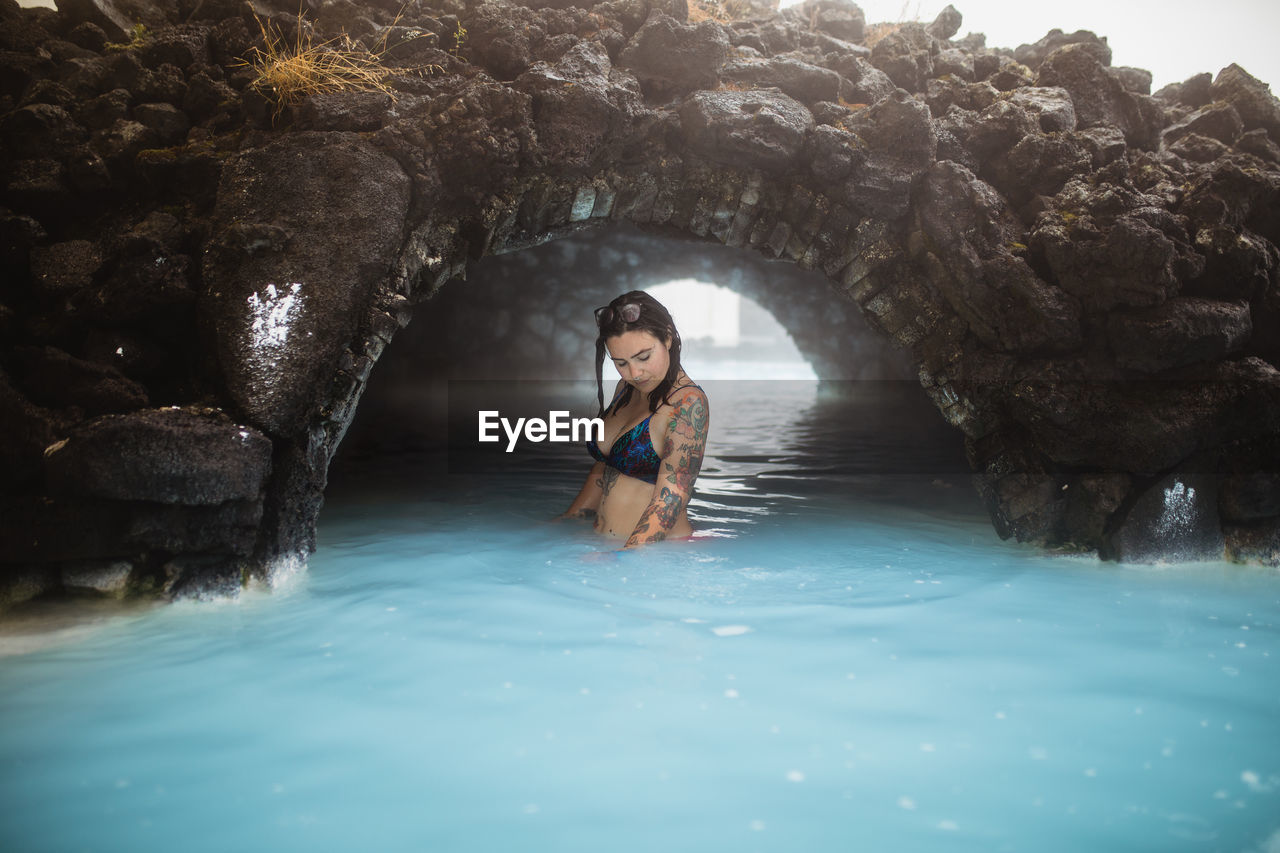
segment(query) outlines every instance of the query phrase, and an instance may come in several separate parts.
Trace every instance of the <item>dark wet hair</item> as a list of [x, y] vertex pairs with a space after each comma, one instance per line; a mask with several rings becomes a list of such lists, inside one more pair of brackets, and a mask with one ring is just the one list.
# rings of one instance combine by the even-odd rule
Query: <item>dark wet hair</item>
[[[605, 322], [600, 326], [596, 344], [596, 373], [599, 407], [598, 417], [603, 417], [606, 411], [603, 400], [603, 364], [606, 350], [605, 343], [607, 339], [634, 330], [647, 331], [663, 342], [670, 340], [669, 367], [662, 381], [648, 395], [649, 412], [653, 413], [664, 403], [680, 371], [681, 339], [672, 319], [666, 308], [649, 294], [638, 290], [619, 295], [606, 306], [614, 310], [605, 312]], [[610, 412], [628, 404], [634, 388], [628, 383], [622, 394], [609, 407]], [[634, 322], [625, 322], [620, 307], [628, 304], [639, 305], [640, 313]]]

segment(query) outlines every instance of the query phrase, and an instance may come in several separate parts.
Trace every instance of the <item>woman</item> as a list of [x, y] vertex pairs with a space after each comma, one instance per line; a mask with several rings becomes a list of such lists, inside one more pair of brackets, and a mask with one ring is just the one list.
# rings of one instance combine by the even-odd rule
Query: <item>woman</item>
[[[599, 445], [588, 441], [588, 450], [597, 460], [577, 497], [566, 512], [565, 517], [593, 518], [596, 531], [625, 541], [624, 549], [668, 539], [687, 538], [693, 533], [685, 511], [701, 466], [709, 424], [709, 409], [705, 393], [689, 379], [680, 366], [681, 342], [669, 313], [660, 303], [642, 291], [632, 291], [597, 309], [596, 374], [604, 441]], [[621, 377], [609, 407], [604, 406], [602, 366], [606, 352]]]

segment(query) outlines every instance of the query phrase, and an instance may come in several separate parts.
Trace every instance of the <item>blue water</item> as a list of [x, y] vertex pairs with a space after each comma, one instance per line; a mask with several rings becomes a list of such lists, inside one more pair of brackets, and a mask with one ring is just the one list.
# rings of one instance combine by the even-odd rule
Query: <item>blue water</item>
[[1280, 849], [1280, 580], [1271, 570], [1222, 564], [1132, 567], [1044, 555], [997, 538], [960, 470], [958, 440], [931, 420], [931, 409], [862, 393], [851, 400], [824, 400], [803, 383], [765, 396], [747, 385], [712, 393], [714, 435], [692, 514], [703, 538], [614, 554], [581, 524], [545, 522], [570, 499], [588, 461], [576, 451], [547, 446], [540, 475], [487, 473], [428, 449], [339, 460], [310, 568], [274, 590], [249, 590], [239, 600], [126, 610], [40, 635], [0, 636], [0, 650], [35, 649], [0, 659], [0, 849], [8, 851], [350, 851], [918, 851], [1219, 851], [1273, 853]]

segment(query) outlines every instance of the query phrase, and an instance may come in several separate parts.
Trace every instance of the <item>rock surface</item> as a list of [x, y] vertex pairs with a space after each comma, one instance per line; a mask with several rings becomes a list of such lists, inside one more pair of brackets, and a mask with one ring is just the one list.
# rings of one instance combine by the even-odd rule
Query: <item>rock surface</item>
[[259, 499], [271, 468], [271, 443], [260, 431], [234, 423], [223, 415], [177, 408], [142, 411], [127, 415], [109, 415], [88, 422], [76, 429], [69, 438], [45, 451], [47, 480], [53, 494], [196, 506], [221, 504], [233, 500]]
[[[409, 181], [397, 162], [353, 134], [304, 132], [285, 136], [264, 147], [242, 154], [224, 170], [203, 271], [205, 288], [200, 307], [214, 339], [217, 356], [234, 403], [256, 427], [283, 438], [299, 434], [316, 402], [314, 390], [332, 375], [341, 352], [353, 338], [376, 284], [388, 275], [389, 259], [402, 238], [409, 199]], [[322, 231], [328, 236], [318, 244], [310, 238]], [[253, 189], [266, 183], [273, 188], [266, 194]]]

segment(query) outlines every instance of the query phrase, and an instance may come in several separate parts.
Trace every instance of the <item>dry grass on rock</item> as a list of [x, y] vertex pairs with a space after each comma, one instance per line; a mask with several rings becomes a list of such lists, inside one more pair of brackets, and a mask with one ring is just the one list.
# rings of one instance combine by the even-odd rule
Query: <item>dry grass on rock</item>
[[411, 69], [387, 67], [382, 60], [388, 48], [383, 39], [372, 52], [351, 41], [345, 34], [319, 43], [314, 42], [301, 17], [298, 18], [295, 39], [291, 44], [275, 25], [258, 18], [264, 47], [253, 47], [246, 62], [257, 74], [250, 86], [274, 102], [276, 118], [287, 107], [298, 105], [309, 95], [349, 91], [378, 91], [396, 97], [387, 80], [396, 75], [437, 73], [444, 70], [438, 65], [426, 65]]

